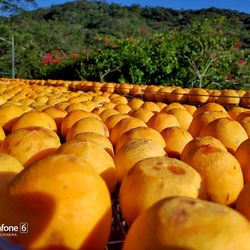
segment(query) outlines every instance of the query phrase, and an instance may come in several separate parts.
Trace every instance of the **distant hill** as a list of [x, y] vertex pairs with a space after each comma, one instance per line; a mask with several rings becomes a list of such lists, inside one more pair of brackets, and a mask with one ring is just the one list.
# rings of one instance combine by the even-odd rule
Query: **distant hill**
[[[223, 28], [228, 36], [238, 36], [241, 42], [242, 48], [250, 48], [250, 14], [242, 13], [230, 10], [213, 8], [197, 10], [177, 10], [160, 7], [142, 7], [138, 5], [133, 5], [128, 7], [117, 4], [109, 4], [104, 1], [93, 1], [81, 0], [53, 6], [50, 8], [42, 8], [10, 17], [0, 17], [0, 33], [2, 37], [9, 37], [14, 33], [16, 40], [17, 56], [17, 60], [28, 61], [32, 58], [39, 56], [41, 57], [47, 53], [57, 50], [66, 54], [90, 50], [98, 45], [97, 37], [103, 36], [119, 38], [133, 36], [150, 36], [155, 33], [173, 30], [188, 30], [193, 22], [198, 22], [205, 19], [214, 19], [223, 17], [225, 20]], [[9, 49], [7, 45], [0, 44], [0, 56], [8, 57], [9, 55], [3, 55], [5, 51]], [[29, 67], [28, 63], [22, 67]], [[21, 63], [21, 61], [17, 61], [17, 65]], [[19, 72], [23, 69], [20, 67]]]

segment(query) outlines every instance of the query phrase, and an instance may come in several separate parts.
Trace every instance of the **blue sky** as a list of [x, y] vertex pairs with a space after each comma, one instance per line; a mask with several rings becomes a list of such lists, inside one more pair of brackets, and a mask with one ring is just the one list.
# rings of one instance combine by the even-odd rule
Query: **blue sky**
[[[132, 4], [139, 4], [142, 6], [159, 6], [172, 8], [177, 9], [197, 9], [213, 7], [214, 7], [237, 10], [241, 12], [245, 12], [250, 13], [250, 0], [208, 0], [204, 1], [200, 0], [107, 0], [108, 3], [113, 2], [128, 6]], [[36, 0], [37, 3], [39, 7], [48, 7], [54, 4], [61, 4], [69, 1], [65, 0]]]

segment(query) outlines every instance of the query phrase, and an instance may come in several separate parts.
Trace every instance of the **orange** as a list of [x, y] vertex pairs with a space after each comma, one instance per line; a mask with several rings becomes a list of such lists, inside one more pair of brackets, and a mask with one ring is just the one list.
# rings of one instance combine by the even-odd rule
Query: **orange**
[[96, 133], [102, 135], [106, 137], [109, 137], [109, 131], [105, 124], [101, 120], [91, 117], [87, 117], [81, 119], [75, 123], [74, 124], [68, 131], [66, 138], [66, 141], [70, 141], [70, 140], [74, 139], [75, 136], [81, 133], [87, 132], [91, 132]]
[[131, 108], [133, 110], [140, 108], [141, 106], [144, 102], [144, 101], [138, 98], [133, 98], [129, 100], [128, 103], [128, 104]]
[[140, 127], [147, 127], [146, 123], [139, 119], [130, 117], [131, 118], [126, 118], [121, 120], [112, 128], [110, 136], [110, 139], [113, 145], [115, 145], [116, 144], [118, 140], [122, 135], [123, 134], [129, 130], [133, 128]]
[[239, 162], [241, 166], [245, 182], [249, 182], [250, 180], [250, 138], [248, 138], [240, 144], [236, 151], [234, 155]]
[[83, 118], [90, 117], [97, 118], [95, 119], [99, 119], [101, 118], [97, 115], [83, 110], [76, 110], [69, 113], [65, 117], [62, 121], [61, 126], [61, 134], [65, 139], [68, 132], [68, 131], [76, 122]]
[[169, 103], [177, 102], [181, 103], [185, 103], [187, 100], [187, 96], [188, 92], [187, 90], [180, 87], [176, 87], [175, 89], [171, 91], [172, 92], [168, 95], [167, 99]]
[[15, 120], [24, 113], [24, 111], [21, 106], [10, 104], [7, 104], [0, 106], [0, 117], [1, 117], [0, 121], [0, 125], [4, 130], [7, 133], [9, 133], [11, 130], [12, 125]]
[[52, 130], [41, 127], [28, 127], [26, 128], [19, 129], [9, 134], [3, 141], [1, 145], [0, 151], [7, 154], [11, 155], [17, 159], [22, 164], [26, 167], [32, 163], [48, 155], [53, 154], [60, 145], [61, 145], [59, 137]]
[[79, 160], [73, 154], [62, 154], [47, 157], [37, 162], [17, 175], [14, 180], [10, 183], [6, 196], [1, 205], [1, 223], [8, 225], [18, 225], [24, 221], [29, 225], [28, 233], [17, 233], [16, 237], [8, 238], [26, 249], [104, 249], [107, 243], [111, 226], [111, 202], [108, 190], [104, 182], [96, 173], [93, 169]]
[[130, 169], [132, 168], [134, 164], [143, 159], [156, 156], [165, 156], [166, 154], [163, 147], [159, 144], [158, 143], [148, 139], [135, 139], [130, 141], [129, 141], [123, 145], [115, 155], [114, 162], [115, 160], [115, 164], [117, 171], [117, 177], [119, 182], [121, 182], [129, 170]]
[[146, 124], [150, 118], [154, 115], [154, 112], [151, 111], [147, 109], [141, 108], [137, 109], [136, 109], [129, 112], [129, 115], [135, 118], [137, 118], [145, 122]]
[[101, 119], [105, 122], [107, 118], [115, 114], [119, 114], [119, 112], [113, 109], [108, 108], [108, 109], [103, 110], [100, 114], [101, 115], [99, 115]]
[[193, 116], [195, 117], [200, 114], [207, 111], [221, 111], [226, 113], [226, 112], [225, 108], [221, 105], [217, 103], [212, 102], [208, 102], [210, 103], [207, 103], [203, 105], [194, 112]]
[[155, 103], [150, 101], [147, 101], [143, 103], [140, 108], [146, 109], [153, 112], [160, 112], [160, 110], [159, 106]]
[[114, 108], [114, 110], [118, 111], [120, 113], [126, 113], [124, 114], [130, 113], [128, 112], [132, 110], [131, 109], [129, 105], [125, 104], [117, 104]]
[[107, 152], [106, 150], [97, 144], [93, 142], [86, 140], [74, 140], [63, 144], [62, 146], [58, 148], [57, 153], [68, 154], [74, 154], [79, 159], [85, 163], [89, 166], [90, 166], [103, 178], [107, 185], [111, 193], [112, 192], [113, 192], [115, 188], [116, 180], [116, 171], [113, 159], [112, 158]]
[[221, 91], [221, 94], [218, 99], [218, 103], [219, 103], [225, 106], [234, 106], [238, 105], [240, 101], [240, 97], [236, 90], [230, 90], [226, 89]]
[[161, 131], [161, 134], [164, 139], [166, 144], [165, 149], [165, 150], [169, 156], [169, 157], [173, 157], [179, 159], [181, 154], [187, 143], [189, 143], [193, 138], [190, 133], [186, 130], [182, 128], [178, 127], [168, 127]]
[[188, 102], [191, 104], [203, 104], [207, 102], [209, 97], [209, 96], [208, 92], [204, 89], [200, 88], [193, 88], [195, 89], [190, 89], [189, 93], [188, 94]]
[[173, 196], [184, 196], [204, 198], [206, 197], [206, 192], [201, 177], [196, 170], [187, 164], [178, 160], [166, 157], [152, 157], [145, 159], [138, 162], [132, 167], [124, 178], [122, 182], [119, 195], [119, 199], [122, 212], [123, 215], [127, 224], [131, 224], [137, 217], [140, 214], [158, 201], [166, 197]]
[[93, 142], [97, 144], [106, 150], [111, 156], [112, 157], [114, 157], [114, 153], [113, 146], [108, 138], [102, 135], [96, 133], [90, 132], [84, 132], [86, 133], [81, 133], [75, 136], [74, 141], [78, 141], [85, 140]]
[[156, 131], [160, 132], [164, 129], [168, 127], [172, 127], [175, 126], [180, 127], [180, 124], [176, 117], [174, 115], [165, 113], [156, 113], [148, 120], [147, 125], [152, 128], [158, 130]]
[[168, 105], [160, 111], [162, 112], [166, 112], [166, 113], [172, 109], [176, 109], [177, 108], [185, 110], [185, 107], [181, 104], [177, 102], [174, 102]]
[[131, 129], [121, 135], [121, 136], [118, 140], [115, 147], [116, 151], [116, 152], [126, 143], [131, 140], [144, 138], [145, 139], [149, 139], [158, 143], [159, 144], [164, 148], [166, 145], [164, 140], [161, 134], [157, 131], [151, 128], [147, 127], [138, 127]]
[[237, 200], [236, 203], [236, 210], [240, 212], [242, 214], [250, 221], [250, 209], [249, 211], [250, 203], [250, 182], [247, 182], [239, 195]]
[[250, 225], [248, 221], [238, 212], [228, 207], [211, 202], [189, 197], [180, 197], [176, 197], [164, 198], [139, 215], [129, 230], [123, 246], [123, 250], [144, 249], [186, 249], [199, 250], [218, 249], [222, 250], [235, 249], [249, 250]]
[[33, 110], [23, 114], [18, 118], [15, 121], [12, 126], [11, 131], [12, 132], [13, 132], [19, 129], [28, 127], [35, 126], [41, 127], [53, 130], [55, 132], [57, 131], [57, 127], [55, 122], [49, 115], [44, 112], [41, 112]]
[[193, 117], [194, 112], [197, 110], [196, 106], [192, 105], [189, 105], [183, 104], [183, 106]]
[[226, 151], [219, 148], [208, 145], [204, 145], [197, 148], [194, 148], [189, 151], [190, 152], [181, 158], [182, 160], [190, 165], [199, 172], [204, 181], [206, 187], [208, 200], [214, 201], [215, 202], [226, 205], [232, 205], [236, 200], [240, 192], [243, 187], [243, 177], [241, 168], [239, 163], [233, 155]]
[[180, 124], [180, 126], [186, 130], [188, 130], [193, 119], [193, 117], [187, 110], [179, 108], [174, 108], [170, 110], [166, 113], [174, 115], [176, 117]]
[[195, 116], [190, 124], [188, 131], [189, 130], [193, 137], [199, 136], [202, 130], [206, 125], [215, 120], [220, 118], [229, 117], [229, 116], [226, 112], [220, 111], [205, 111]]
[[237, 107], [233, 107], [231, 108], [227, 111], [231, 118], [235, 120], [237, 120], [235, 119], [239, 116], [238, 115], [245, 111], [247, 111], [247, 109], [242, 107], [236, 106]]
[[144, 93], [143, 97], [146, 99], [144, 100], [151, 101], [155, 100], [156, 94], [158, 91], [160, 87], [159, 86], [151, 85], [152, 86], [147, 86], [145, 90], [144, 89]]
[[183, 150], [181, 154], [181, 159], [186, 158], [190, 151], [196, 148], [196, 149], [200, 147], [201, 146], [208, 145], [219, 148], [223, 150], [227, 151], [226, 147], [222, 144], [222, 142], [215, 138], [211, 136], [206, 136], [204, 137], [196, 137], [192, 139], [189, 143], [187, 143]]
[[200, 136], [212, 136], [218, 139], [222, 142], [229, 152], [234, 153], [242, 142], [248, 138], [247, 134], [242, 126], [238, 122], [233, 120], [229, 118], [219, 118], [209, 123], [204, 127], [203, 128], [200, 134]]

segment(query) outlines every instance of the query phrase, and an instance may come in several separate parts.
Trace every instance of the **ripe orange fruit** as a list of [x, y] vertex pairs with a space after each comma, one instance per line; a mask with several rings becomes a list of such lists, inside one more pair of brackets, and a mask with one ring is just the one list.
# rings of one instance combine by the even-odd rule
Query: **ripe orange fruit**
[[165, 145], [165, 150], [169, 156], [169, 157], [173, 157], [179, 159], [181, 154], [187, 143], [189, 143], [193, 138], [190, 133], [186, 130], [182, 128], [178, 127], [168, 127], [161, 131], [161, 134], [165, 141], [166, 147]]
[[164, 148], [166, 145], [164, 140], [161, 134], [157, 131], [151, 128], [147, 127], [138, 127], [131, 129], [126, 132], [122, 134], [120, 138], [119, 137], [115, 147], [116, 151], [116, 152], [126, 143], [129, 141], [136, 139], [149, 139], [156, 142], [162, 146]]
[[187, 143], [183, 150], [181, 154], [181, 158], [183, 159], [187, 157], [187, 156], [192, 150], [197, 149], [201, 146], [208, 145], [219, 148], [223, 150], [227, 151], [226, 147], [222, 144], [222, 142], [215, 138], [211, 136], [206, 136], [204, 137], [197, 137], [193, 138], [190, 142]]
[[199, 136], [203, 128], [209, 123], [215, 120], [220, 118], [229, 117], [229, 116], [226, 112], [220, 111], [206, 111], [204, 112], [199, 114], [195, 116], [194, 117], [189, 127], [189, 131], [192, 135], [194, 137]]
[[146, 159], [145, 159], [138, 162], [132, 167], [124, 178], [121, 185], [119, 196], [120, 206], [125, 220], [128, 224], [132, 224], [136, 217], [158, 201], [166, 197], [173, 196], [187, 196], [197, 198], [206, 198], [206, 191], [200, 175], [189, 165], [181, 161], [166, 157], [151, 157]]
[[81, 133], [75, 136], [74, 140], [76, 141], [80, 141], [85, 140], [93, 142], [97, 144], [106, 150], [111, 156], [112, 157], [114, 157], [114, 153], [113, 146], [109, 139], [106, 137], [102, 135], [96, 133], [90, 132], [84, 132], [86, 133]]
[[111, 204], [110, 195], [104, 182], [96, 173], [93, 169], [77, 159], [74, 155], [68, 154], [61, 154], [47, 157], [37, 162], [17, 175], [14, 180], [10, 183], [5, 199], [1, 202], [1, 222], [7, 225], [19, 225], [19, 223], [24, 221], [28, 223], [28, 234], [18, 232], [16, 237], [11, 237], [8, 239], [28, 249], [104, 249], [107, 243], [110, 231], [111, 223]]
[[147, 123], [148, 126], [160, 132], [164, 129], [168, 127], [172, 127], [175, 126], [180, 127], [180, 124], [175, 116], [171, 114], [164, 113], [160, 112], [162, 113], [157, 113], [151, 117]]
[[154, 112], [151, 111], [147, 109], [139, 108], [140, 109], [136, 109], [129, 112], [129, 115], [135, 118], [137, 118], [145, 122], [146, 124], [150, 118], [154, 115]]
[[203, 128], [200, 134], [200, 136], [207, 136], [209, 135], [214, 137], [218, 139], [222, 142], [229, 152], [234, 153], [242, 142], [248, 138], [247, 134], [242, 126], [237, 122], [227, 117], [225, 118], [220, 118], [213, 121], [209, 123], [204, 127]]
[[66, 141], [70, 141], [70, 140], [74, 139], [75, 136], [81, 133], [87, 132], [91, 132], [96, 133], [102, 135], [106, 137], [109, 137], [109, 131], [105, 124], [105, 123], [98, 119], [91, 117], [87, 117], [81, 119], [75, 123], [74, 124], [68, 131], [66, 138]]
[[192, 90], [191, 88], [188, 94], [188, 102], [191, 104], [203, 104], [207, 102], [209, 97], [209, 96], [208, 92], [204, 89], [200, 88], [193, 88]]
[[226, 112], [225, 108], [221, 105], [217, 103], [213, 102], [209, 102], [203, 105], [194, 112], [193, 116], [195, 117], [200, 114], [207, 111], [221, 111], [226, 113]]
[[188, 154], [180, 159], [185, 162], [192, 166], [192, 167], [198, 171], [203, 179], [206, 186], [207, 194], [208, 199], [215, 202], [226, 205], [230, 205], [235, 202], [240, 192], [243, 187], [243, 177], [241, 168], [239, 163], [233, 155], [226, 151], [219, 148], [208, 145], [204, 145], [197, 148], [191, 149]]
[[113, 192], [115, 188], [116, 182], [116, 171], [113, 159], [112, 158], [107, 152], [105, 149], [93, 142], [85, 140], [77, 141], [79, 140], [75, 140], [65, 143], [58, 148], [57, 153], [68, 154], [74, 154], [79, 159], [85, 163], [89, 166], [90, 166], [103, 178], [107, 185], [111, 193], [112, 192]]
[[242, 214], [250, 221], [250, 209], [249, 211], [250, 203], [250, 182], [247, 182], [244, 187], [240, 193], [236, 202], [236, 210], [240, 212]]
[[115, 155], [114, 162], [115, 160], [115, 164], [117, 171], [117, 177], [119, 182], [121, 182], [129, 170], [130, 169], [132, 168], [135, 163], [143, 159], [156, 156], [165, 156], [166, 154], [163, 147], [159, 144], [151, 140], [147, 139], [135, 139], [130, 141], [129, 141], [123, 145]]
[[146, 109], [153, 112], [160, 112], [160, 109], [158, 105], [154, 102], [150, 101], [147, 101], [143, 103], [140, 108]]
[[141, 106], [144, 102], [144, 101], [138, 98], [133, 98], [129, 100], [128, 103], [128, 104], [131, 108], [133, 110], [140, 108]]
[[121, 120], [112, 128], [111, 133], [110, 139], [113, 145], [114, 145], [118, 142], [117, 141], [122, 135], [123, 134], [129, 130], [133, 128], [140, 127], [147, 127], [147, 126], [142, 120], [135, 118], [129, 117], [131, 118], [126, 118]]
[[140, 215], [138, 217], [132, 225], [129, 230], [123, 246], [123, 250], [140, 249], [188, 249], [197, 250], [218, 249], [222, 250], [233, 249], [237, 249], [248, 250], [249, 248], [250, 226], [248, 221], [238, 212], [228, 207], [215, 203], [189, 197], [172, 197], [162, 199]]
[[31, 127], [36, 126], [45, 128], [53, 130], [55, 132], [57, 131], [57, 127], [55, 122], [49, 115], [44, 112], [40, 112], [33, 110], [23, 114], [18, 118], [16, 119], [11, 128], [12, 133], [13, 132], [21, 128]]
[[0, 152], [11, 155], [17, 159], [20, 163], [26, 167], [32, 163], [48, 155], [53, 154], [60, 145], [61, 145], [59, 137], [52, 130], [41, 127], [29, 127], [25, 128], [19, 129], [9, 134], [4, 140], [1, 144]]
[[101, 120], [99, 116], [90, 112], [85, 111], [81, 110], [76, 110], [69, 113], [65, 117], [62, 121], [61, 128], [61, 134], [65, 139], [69, 129], [70, 128], [78, 121], [83, 118], [90, 117], [96, 118]]
[[0, 117], [1, 117], [0, 121], [0, 125], [4, 130], [7, 133], [9, 133], [11, 130], [12, 125], [15, 120], [24, 113], [24, 111], [22, 107], [17, 105], [10, 104], [6, 104], [1, 106], [0, 107]]
[[239, 162], [241, 166], [245, 182], [249, 182], [250, 180], [250, 138], [248, 138], [240, 144], [240, 145], [237, 149], [234, 155]]

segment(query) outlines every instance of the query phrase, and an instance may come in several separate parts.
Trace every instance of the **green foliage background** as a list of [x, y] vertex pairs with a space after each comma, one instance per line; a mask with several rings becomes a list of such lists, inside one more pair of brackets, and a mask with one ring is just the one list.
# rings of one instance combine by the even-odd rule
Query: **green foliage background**
[[[143, 7], [136, 5], [126, 7], [115, 4], [108, 4], [103, 1], [89, 1], [83, 0], [54, 6], [48, 9], [38, 9], [9, 16], [0, 16], [0, 31], [1, 37], [9, 38], [14, 34], [16, 42], [16, 58], [17, 76], [26, 78], [61, 79], [80, 79], [96, 81], [127, 82], [142, 84], [173, 85], [188, 87], [233, 88], [247, 88], [250, 81], [250, 15], [227, 10], [222, 10], [214, 8], [196, 11], [177, 11], [172, 9]], [[0, 71], [10, 69], [10, 45], [0, 41]]]

